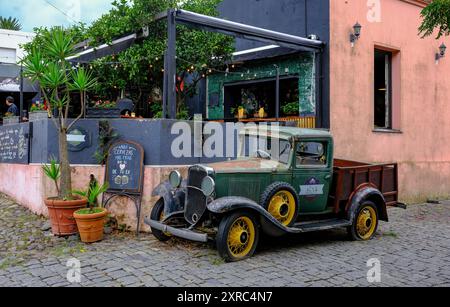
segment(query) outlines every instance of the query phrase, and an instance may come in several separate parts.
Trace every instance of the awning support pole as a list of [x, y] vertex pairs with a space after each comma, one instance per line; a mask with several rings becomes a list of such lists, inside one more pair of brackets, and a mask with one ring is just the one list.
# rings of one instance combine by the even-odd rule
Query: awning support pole
[[167, 49], [164, 54], [164, 65], [163, 84], [163, 100], [162, 105], [163, 119], [166, 119], [167, 117], [167, 105], [168, 98], [167, 100], [168, 94], [168, 88], [167, 69], [168, 65], [167, 64], [168, 60]]
[[20, 76], [20, 112], [19, 114], [20, 116], [19, 119], [21, 123], [22, 119], [24, 116], [23, 110], [24, 106], [24, 87], [23, 70], [23, 66], [21, 63]]
[[280, 117], [280, 69], [278, 65], [275, 65], [276, 69], [276, 119], [278, 120]]
[[167, 73], [167, 100], [169, 109], [169, 113], [170, 119], [176, 119], [177, 104], [176, 97], [176, 20], [176, 11], [172, 9], [168, 13], [168, 34], [167, 59], [167, 71], [164, 72]]

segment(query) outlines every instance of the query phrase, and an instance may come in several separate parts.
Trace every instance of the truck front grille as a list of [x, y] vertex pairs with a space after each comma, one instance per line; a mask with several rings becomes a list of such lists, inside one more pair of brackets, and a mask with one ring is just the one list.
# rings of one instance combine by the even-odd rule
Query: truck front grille
[[190, 224], [194, 225], [198, 223], [203, 216], [206, 211], [207, 205], [207, 199], [201, 190], [201, 185], [204, 178], [208, 176], [207, 170], [201, 166], [194, 166], [189, 169], [188, 174], [188, 183], [186, 196], [185, 209], [185, 218]]

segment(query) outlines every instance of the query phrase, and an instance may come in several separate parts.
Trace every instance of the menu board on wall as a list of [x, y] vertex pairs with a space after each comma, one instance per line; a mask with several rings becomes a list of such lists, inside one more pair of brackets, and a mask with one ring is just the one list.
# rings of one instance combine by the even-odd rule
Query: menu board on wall
[[0, 127], [0, 163], [21, 164], [29, 164], [29, 146], [30, 124], [17, 124], [19, 125], [3, 126]]
[[108, 153], [108, 156], [106, 168], [106, 181], [108, 182], [110, 191], [118, 191], [134, 193], [142, 193], [142, 187], [144, 167], [143, 168], [144, 160], [144, 151], [141, 145], [133, 142], [125, 141], [121, 141], [112, 145]]

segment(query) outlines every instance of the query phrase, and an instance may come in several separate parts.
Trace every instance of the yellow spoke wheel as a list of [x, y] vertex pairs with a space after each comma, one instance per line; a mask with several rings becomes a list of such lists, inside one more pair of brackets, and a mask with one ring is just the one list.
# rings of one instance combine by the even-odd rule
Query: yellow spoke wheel
[[237, 212], [226, 217], [221, 221], [216, 240], [219, 253], [225, 261], [236, 261], [243, 260], [250, 257], [254, 254], [259, 238], [259, 229], [254, 218], [250, 215]]
[[357, 218], [356, 225], [357, 233], [360, 238], [364, 240], [367, 240], [371, 238], [375, 232], [377, 225], [377, 215], [375, 209], [370, 206], [366, 206], [364, 207], [363, 207], [359, 214]]
[[251, 250], [253, 246], [255, 239], [255, 227], [252, 220], [247, 217], [241, 217], [234, 222], [230, 229], [227, 242], [229, 250], [233, 257], [239, 258], [243, 258], [247, 256]]
[[367, 201], [360, 205], [359, 210], [358, 210], [352, 227], [349, 228], [349, 234], [353, 240], [359, 240], [366, 241], [372, 239], [376, 232], [378, 227], [379, 222], [378, 217], [378, 212], [377, 208], [375, 204], [369, 201]]
[[282, 190], [275, 194], [270, 201], [268, 208], [268, 212], [276, 219], [285, 226], [289, 226], [293, 221], [296, 214], [297, 206], [295, 199], [292, 193], [288, 191]]

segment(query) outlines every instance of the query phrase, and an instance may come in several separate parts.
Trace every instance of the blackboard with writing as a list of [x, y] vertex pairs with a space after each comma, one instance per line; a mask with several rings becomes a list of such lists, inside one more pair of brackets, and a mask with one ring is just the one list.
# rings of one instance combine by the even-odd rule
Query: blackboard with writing
[[109, 149], [106, 167], [106, 180], [109, 185], [109, 191], [116, 191], [134, 193], [141, 193], [142, 189], [144, 166], [144, 151], [141, 145], [133, 142], [125, 141], [114, 143]]
[[29, 146], [30, 124], [16, 124], [18, 125], [4, 126], [0, 126], [0, 163], [21, 164], [29, 164]]

